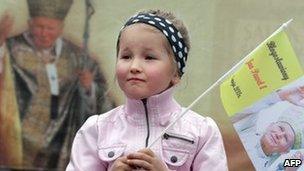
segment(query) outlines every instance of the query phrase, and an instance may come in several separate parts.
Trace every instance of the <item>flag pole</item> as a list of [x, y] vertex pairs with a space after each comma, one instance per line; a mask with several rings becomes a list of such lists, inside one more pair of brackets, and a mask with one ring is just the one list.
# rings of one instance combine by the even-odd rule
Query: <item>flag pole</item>
[[293, 19], [291, 19], [284, 23], [274, 32], [266, 39], [261, 43], [252, 51], [241, 60], [235, 65], [227, 72], [224, 74], [214, 83], [198, 97], [183, 111], [179, 114], [177, 118], [166, 127], [155, 140], [151, 141], [153, 142], [146, 148], [151, 148], [166, 132], [169, 128], [173, 125], [190, 110], [200, 99], [208, 93], [216, 86], [225, 78], [231, 73], [234, 71], [250, 57], [252, 53], [256, 52], [255, 51], [272, 37], [283, 30], [283, 29], [287, 28], [290, 23], [291, 23]]

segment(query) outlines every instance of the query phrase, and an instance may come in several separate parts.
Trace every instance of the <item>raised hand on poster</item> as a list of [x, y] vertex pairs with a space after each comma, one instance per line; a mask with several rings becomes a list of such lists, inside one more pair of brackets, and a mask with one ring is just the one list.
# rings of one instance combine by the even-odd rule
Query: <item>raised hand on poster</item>
[[9, 33], [12, 28], [13, 24], [13, 17], [7, 12], [6, 12], [1, 16], [0, 21], [0, 46], [2, 46], [5, 40], [8, 36]]
[[279, 97], [283, 100], [289, 101], [289, 102], [294, 104], [300, 106], [304, 107], [304, 86], [298, 86], [300, 87], [296, 87], [289, 89], [279, 90], [278, 93]]
[[92, 87], [94, 77], [92, 72], [88, 69], [85, 69], [81, 70], [78, 72], [80, 84], [83, 88], [85, 88], [86, 91], [90, 92], [91, 90], [91, 85]]

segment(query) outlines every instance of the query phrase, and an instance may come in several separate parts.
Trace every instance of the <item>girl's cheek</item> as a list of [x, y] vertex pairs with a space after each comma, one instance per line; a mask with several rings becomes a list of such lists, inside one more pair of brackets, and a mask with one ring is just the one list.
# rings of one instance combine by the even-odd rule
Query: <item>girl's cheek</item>
[[126, 68], [119, 66], [121, 67], [117, 66], [116, 69], [116, 76], [118, 79], [122, 79], [126, 74], [127, 70], [126, 72]]
[[118, 80], [119, 79], [121, 78], [121, 72], [118, 70], [117, 69], [115, 74]]

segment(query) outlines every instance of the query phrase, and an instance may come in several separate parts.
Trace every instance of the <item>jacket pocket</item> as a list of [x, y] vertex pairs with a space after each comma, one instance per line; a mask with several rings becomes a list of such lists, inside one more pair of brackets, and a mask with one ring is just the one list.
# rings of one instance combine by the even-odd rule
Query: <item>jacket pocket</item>
[[109, 162], [116, 160], [118, 157], [122, 156], [126, 148], [126, 145], [124, 144], [116, 144], [118, 145], [114, 145], [107, 147], [103, 147], [99, 148], [98, 153], [100, 159], [104, 161]]
[[175, 149], [168, 147], [163, 147], [162, 152], [162, 153], [164, 160], [170, 169], [176, 169], [181, 166], [186, 162], [189, 157], [190, 152], [186, 150], [176, 149]]
[[193, 154], [196, 148], [195, 138], [190, 137], [178, 134], [170, 133], [165, 133], [162, 140], [162, 154], [163, 158], [170, 170], [175, 170], [184, 165], [193, 156], [190, 154]]

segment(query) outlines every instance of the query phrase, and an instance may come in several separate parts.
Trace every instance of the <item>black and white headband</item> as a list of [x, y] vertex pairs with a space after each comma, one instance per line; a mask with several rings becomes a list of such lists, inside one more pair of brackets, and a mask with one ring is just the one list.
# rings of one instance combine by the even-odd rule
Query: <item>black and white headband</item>
[[121, 30], [130, 25], [137, 23], [144, 23], [155, 27], [163, 33], [166, 37], [169, 42], [174, 53], [178, 68], [181, 74], [182, 75], [183, 75], [185, 71], [185, 67], [187, 59], [188, 52], [188, 48], [185, 43], [181, 34], [170, 21], [154, 14], [148, 13], [141, 13], [139, 14], [134, 16], [130, 18], [122, 28]]

